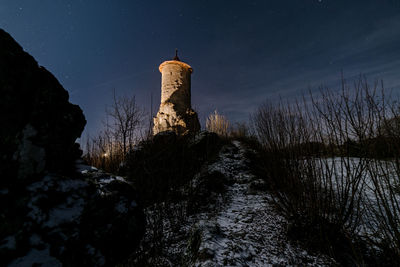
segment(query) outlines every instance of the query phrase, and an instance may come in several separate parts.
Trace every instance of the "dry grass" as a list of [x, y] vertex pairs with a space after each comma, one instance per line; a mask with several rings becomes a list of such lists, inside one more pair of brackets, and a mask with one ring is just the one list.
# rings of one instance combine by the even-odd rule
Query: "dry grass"
[[206, 121], [206, 130], [210, 132], [213, 132], [217, 134], [222, 137], [228, 137], [229, 131], [228, 132], [229, 126], [229, 122], [225, 116], [221, 115], [216, 111], [214, 111], [214, 113], [209, 115], [209, 116]]
[[84, 159], [87, 164], [103, 170], [109, 173], [117, 173], [125, 157], [125, 155], [121, 145], [114, 141], [110, 135], [106, 133], [102, 132], [93, 138], [88, 137], [86, 141]]

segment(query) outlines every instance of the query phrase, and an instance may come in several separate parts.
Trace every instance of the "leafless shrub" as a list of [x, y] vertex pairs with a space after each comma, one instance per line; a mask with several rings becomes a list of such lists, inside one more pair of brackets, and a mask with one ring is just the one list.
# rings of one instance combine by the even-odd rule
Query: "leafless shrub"
[[396, 259], [400, 259], [400, 198], [399, 191], [395, 188], [398, 184], [399, 170], [398, 165], [390, 161], [372, 160], [368, 167], [368, 174], [370, 178], [370, 182], [368, 190], [372, 196], [366, 199], [367, 203], [368, 211], [367, 215], [368, 221], [367, 237], [370, 242], [380, 248], [385, 256]]
[[375, 245], [380, 247], [385, 257], [391, 259], [391, 264], [398, 262], [400, 258], [400, 193], [399, 189], [400, 179], [400, 127], [399, 129], [400, 113], [399, 106], [397, 102], [387, 100], [382, 98], [380, 102], [371, 102], [370, 104], [375, 120], [379, 122], [375, 139], [372, 148], [379, 152], [384, 150], [385, 154], [379, 153], [379, 157], [371, 158], [367, 168], [368, 188], [367, 192], [369, 196], [366, 200], [368, 209], [367, 215], [369, 226], [367, 230], [367, 238]]
[[142, 130], [142, 124], [144, 120], [145, 114], [143, 110], [137, 106], [135, 96], [123, 96], [117, 97], [114, 89], [113, 96], [113, 102], [111, 107], [107, 108], [106, 111], [107, 118], [105, 123], [107, 128], [115, 142], [120, 148], [125, 156], [129, 149], [131, 149], [141, 136], [140, 130]]
[[84, 159], [91, 165], [112, 173], [117, 172], [122, 162], [124, 161], [128, 151], [143, 137], [143, 125], [145, 114], [143, 110], [136, 103], [135, 96], [117, 96], [114, 89], [113, 96], [113, 102], [111, 106], [106, 109], [106, 117], [104, 121], [104, 130], [100, 132], [96, 137], [87, 137]]
[[231, 127], [229, 131], [230, 133], [230, 137], [234, 139], [243, 139], [248, 137], [249, 135], [249, 131], [247, 126], [246, 123], [241, 122], [237, 122], [236, 124]]
[[114, 142], [109, 132], [105, 131], [106, 132], [101, 132], [95, 137], [88, 137], [86, 142], [84, 160], [90, 165], [101, 169], [107, 172], [115, 173], [119, 170], [120, 165], [124, 158], [124, 154], [119, 145]]
[[206, 130], [212, 132], [216, 133], [220, 136], [223, 137], [227, 137], [228, 135], [229, 122], [226, 118], [225, 116], [221, 115], [216, 111], [214, 111], [214, 114], [210, 114], [206, 121]]
[[[398, 179], [399, 172], [387, 172], [388, 168], [378, 155], [391, 155], [397, 167], [400, 139], [395, 111], [399, 109], [394, 106], [388, 110], [388, 99], [377, 83], [371, 86], [362, 77], [351, 87], [343, 80], [340, 93], [327, 89], [321, 90], [318, 98], [310, 94], [311, 103], [281, 104], [275, 105], [263, 104], [252, 117], [252, 126], [262, 146], [262, 162], [261, 171], [271, 184], [277, 204], [292, 221], [296, 232], [305, 234], [297, 238], [307, 237], [314, 246], [321, 247], [333, 255], [343, 253], [343, 249], [352, 251], [353, 260], [362, 263], [363, 259], [354, 244], [355, 239], [362, 233], [360, 226], [373, 219], [375, 225], [379, 225], [376, 244], [391, 244], [389, 248], [393, 253], [399, 255], [399, 197], [394, 189], [393, 174]], [[369, 189], [376, 200], [370, 213], [365, 212], [367, 207], [364, 203]], [[393, 143], [397, 144], [390, 154], [384, 148], [393, 147]], [[343, 247], [341, 252], [337, 247]]]

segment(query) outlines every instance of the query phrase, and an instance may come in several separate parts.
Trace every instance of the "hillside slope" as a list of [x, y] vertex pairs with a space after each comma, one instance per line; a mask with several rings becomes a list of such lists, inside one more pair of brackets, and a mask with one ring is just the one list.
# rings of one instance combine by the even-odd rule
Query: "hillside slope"
[[274, 209], [271, 197], [265, 190], [256, 190], [263, 187], [262, 182], [252, 175], [248, 166], [249, 163], [245, 156], [246, 149], [238, 140], [232, 143], [221, 148], [218, 159], [204, 167], [202, 171], [195, 176], [190, 185], [190, 189], [184, 189], [192, 194], [187, 201], [173, 203], [164, 203], [147, 209], [148, 230], [139, 252], [132, 256], [132, 260], [128, 262], [123, 266], [138, 266], [143, 264], [157, 266], [257, 266], [276, 265], [280, 266], [293, 265], [322, 266], [331, 265], [335, 262], [327, 256], [311, 254], [299, 245], [291, 244], [286, 235], [287, 220]]

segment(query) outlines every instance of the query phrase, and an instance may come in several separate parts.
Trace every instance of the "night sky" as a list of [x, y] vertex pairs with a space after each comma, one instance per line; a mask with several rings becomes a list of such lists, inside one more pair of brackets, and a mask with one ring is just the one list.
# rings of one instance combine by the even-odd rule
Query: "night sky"
[[73, 1], [61, 0], [0, 0], [0, 27], [9, 32], [26, 51], [36, 58], [37, 62], [54, 74], [70, 95], [70, 101], [81, 106], [88, 122], [83, 137], [89, 134], [94, 135], [100, 128], [106, 104], [111, 104], [113, 87], [119, 95], [134, 94], [139, 104], [150, 113], [151, 94], [153, 98], [153, 110], [154, 116], [159, 106], [161, 77], [158, 68], [160, 63], [173, 58], [175, 49], [178, 48], [181, 60], [191, 65], [194, 70], [192, 77], [192, 103], [203, 125], [206, 116], [216, 109], [233, 121], [247, 121], [250, 113], [266, 100], [291, 99], [319, 86], [336, 86], [342, 70], [348, 80], [364, 73], [370, 81], [383, 79], [387, 88], [400, 92], [400, 0], [336, 0], [188, 1], [77, 0]]

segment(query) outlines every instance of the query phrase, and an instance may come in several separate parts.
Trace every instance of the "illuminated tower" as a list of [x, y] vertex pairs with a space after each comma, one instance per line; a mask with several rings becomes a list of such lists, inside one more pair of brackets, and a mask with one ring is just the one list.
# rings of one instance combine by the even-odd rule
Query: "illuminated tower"
[[200, 130], [200, 126], [197, 114], [191, 107], [191, 74], [194, 70], [189, 65], [179, 60], [177, 52], [173, 60], [165, 61], [158, 67], [162, 75], [161, 90], [161, 102], [159, 110], [154, 120], [153, 135], [163, 131], [174, 131], [178, 134], [186, 134], [192, 132], [196, 132]]

